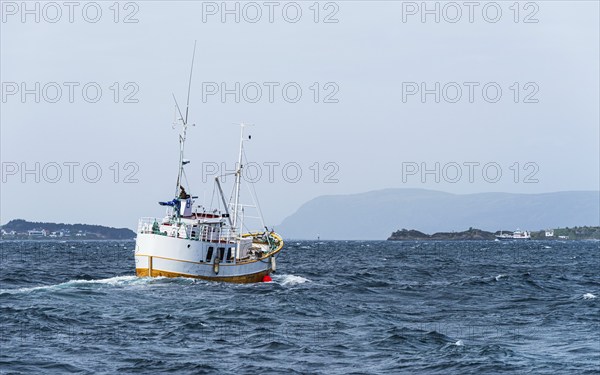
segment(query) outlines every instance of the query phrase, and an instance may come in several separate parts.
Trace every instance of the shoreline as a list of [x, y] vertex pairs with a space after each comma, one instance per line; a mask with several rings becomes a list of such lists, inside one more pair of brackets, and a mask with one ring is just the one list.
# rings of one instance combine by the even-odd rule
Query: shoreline
[[[433, 241], [437, 240], [448, 241], [471, 241], [475, 240], [496, 241], [496, 236], [502, 234], [512, 234], [512, 231], [505, 230], [501, 230], [494, 232], [490, 232], [478, 229], [470, 228], [468, 230], [460, 232], [438, 232], [430, 235], [413, 229], [410, 230], [404, 229], [393, 232], [387, 239], [389, 241]], [[533, 231], [529, 231], [531, 238], [517, 239], [519, 238], [497, 239], [500, 241], [518, 241], [535, 240], [558, 241], [583, 240], [600, 240], [600, 227], [594, 226], [570, 227]]]

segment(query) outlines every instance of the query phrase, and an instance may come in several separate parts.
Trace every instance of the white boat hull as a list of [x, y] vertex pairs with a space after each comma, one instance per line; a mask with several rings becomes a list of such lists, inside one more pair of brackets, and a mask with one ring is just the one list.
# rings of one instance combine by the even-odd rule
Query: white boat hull
[[242, 283], [260, 282], [264, 277], [272, 272], [274, 262], [271, 258], [275, 256], [283, 245], [266, 256], [255, 260], [248, 259], [236, 260], [236, 244], [223, 242], [195, 240], [173, 237], [150, 233], [138, 233], [135, 250], [136, 274], [140, 277], [156, 277], [160, 276], [169, 277], [189, 277], [209, 280]]

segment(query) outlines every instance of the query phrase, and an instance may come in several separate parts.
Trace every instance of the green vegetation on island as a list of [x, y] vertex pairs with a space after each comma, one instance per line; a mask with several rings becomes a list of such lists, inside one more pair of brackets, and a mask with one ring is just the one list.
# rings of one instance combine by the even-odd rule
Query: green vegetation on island
[[532, 231], [531, 234], [531, 238], [539, 240], [558, 239], [583, 240], [595, 239], [600, 240], [600, 227], [596, 226], [578, 226], [574, 227], [570, 227], [560, 228], [548, 230]]
[[0, 226], [2, 239], [18, 239], [41, 240], [65, 240], [69, 239], [78, 240], [126, 240], [133, 239], [137, 236], [132, 230], [125, 228], [115, 228], [97, 225], [52, 223], [42, 222], [31, 222], [21, 219], [12, 220], [5, 225]]

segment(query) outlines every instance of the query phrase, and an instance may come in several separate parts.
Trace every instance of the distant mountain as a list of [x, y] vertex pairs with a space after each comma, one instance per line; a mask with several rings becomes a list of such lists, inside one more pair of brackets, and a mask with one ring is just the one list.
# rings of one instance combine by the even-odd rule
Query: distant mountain
[[60, 238], [63, 239], [99, 239], [122, 240], [132, 239], [136, 237], [136, 233], [129, 229], [125, 228], [115, 228], [97, 225], [52, 223], [42, 222], [31, 222], [20, 219], [15, 219], [0, 227], [2, 231], [2, 238], [8, 239], [13, 238], [48, 239]]
[[484, 193], [461, 195], [422, 189], [387, 189], [357, 194], [345, 195], [320, 196], [302, 205], [295, 213], [283, 220], [276, 230], [286, 238], [295, 239], [315, 239], [318, 235], [323, 239], [385, 239], [399, 228], [413, 228], [426, 233], [460, 231], [471, 227], [494, 232], [499, 228], [506, 229], [540, 230], [540, 229], [589, 225], [594, 226], [600, 225], [600, 191], [579, 191], [536, 194]]

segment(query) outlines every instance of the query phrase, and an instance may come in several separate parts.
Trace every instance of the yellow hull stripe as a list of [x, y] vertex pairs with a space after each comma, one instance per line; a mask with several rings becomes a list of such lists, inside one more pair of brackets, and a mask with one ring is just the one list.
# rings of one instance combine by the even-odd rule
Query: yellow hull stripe
[[136, 268], [136, 275], [139, 277], [149, 277], [147, 276], [156, 277], [184, 277], [193, 278], [211, 281], [218, 281], [236, 283], [252, 283], [261, 282], [264, 276], [269, 274], [270, 270], [262, 271], [258, 273], [247, 275], [217, 277], [219, 276], [204, 276], [175, 272], [152, 269], [152, 273], [150, 276], [147, 268]]

